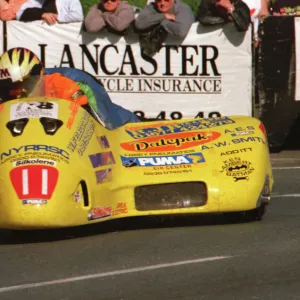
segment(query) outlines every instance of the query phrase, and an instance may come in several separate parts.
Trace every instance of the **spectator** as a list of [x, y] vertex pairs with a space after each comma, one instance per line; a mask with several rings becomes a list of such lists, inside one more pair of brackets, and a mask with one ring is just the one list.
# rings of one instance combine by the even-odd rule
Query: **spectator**
[[15, 20], [16, 18], [16, 14], [19, 10], [22, 5], [29, 0], [0, 0], [0, 20], [3, 21]]
[[101, 0], [101, 2], [91, 7], [84, 21], [85, 29], [89, 32], [97, 32], [105, 27], [110, 30], [114, 31], [118, 33], [124, 33], [128, 26], [133, 22], [135, 18], [134, 11], [133, 7], [126, 2], [122, 2], [119, 0]]
[[277, 16], [292, 15], [296, 15], [300, 10], [300, 9], [298, 10], [299, 5], [300, 7], [300, 0], [277, 0], [270, 8], [272, 15]]
[[160, 49], [161, 45], [165, 40], [167, 38], [168, 34], [182, 38], [186, 37], [192, 24], [195, 20], [193, 12], [189, 6], [179, 0], [156, 0], [153, 2], [148, 4], [140, 13], [136, 19], [135, 24], [136, 29], [140, 32], [140, 40], [142, 52], [147, 55], [150, 56], [154, 55]]
[[260, 21], [261, 21], [270, 15], [269, 9], [268, 5], [269, 7], [269, 0], [261, 0], [261, 9], [259, 13], [259, 17]]
[[79, 0], [30, 0], [22, 5], [17, 15], [17, 20], [28, 22], [27, 21], [43, 20], [49, 24], [62, 23], [75, 22], [79, 22], [83, 20], [83, 12], [81, 4]]
[[233, 0], [235, 1], [227, 0], [202, 0], [198, 9], [197, 15], [197, 19], [201, 24], [205, 25], [209, 25], [226, 23], [232, 20], [238, 31], [247, 31], [249, 26], [251, 22], [250, 14], [250, 10], [248, 6], [241, 0]]
[[265, 18], [269, 16], [268, 1], [269, 0], [244, 0], [244, 1], [248, 6], [250, 10], [251, 22], [252, 20], [253, 28], [253, 35], [254, 43], [255, 47], [257, 47], [260, 41], [259, 35], [258, 33], [260, 24], [264, 21]]

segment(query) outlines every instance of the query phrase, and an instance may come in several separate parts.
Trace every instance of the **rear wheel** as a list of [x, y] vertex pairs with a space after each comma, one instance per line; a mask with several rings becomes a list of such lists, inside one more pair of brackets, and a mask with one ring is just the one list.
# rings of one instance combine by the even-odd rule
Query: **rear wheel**
[[265, 204], [261, 204], [261, 206], [252, 210], [248, 211], [245, 212], [245, 219], [251, 221], [258, 221], [262, 220], [262, 219], [266, 212], [266, 206]]
[[252, 210], [241, 212], [236, 212], [228, 213], [229, 220], [233, 222], [245, 222], [258, 221], [262, 220], [262, 219], [266, 212], [266, 206], [265, 204], [261, 204], [261, 206]]

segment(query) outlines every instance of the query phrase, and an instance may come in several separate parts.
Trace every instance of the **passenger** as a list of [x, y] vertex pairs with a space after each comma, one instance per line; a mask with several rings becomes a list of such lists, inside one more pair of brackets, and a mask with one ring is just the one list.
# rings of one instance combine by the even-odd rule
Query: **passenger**
[[249, 6], [251, 19], [253, 26], [253, 34], [254, 46], [257, 47], [260, 41], [259, 33], [258, 32], [260, 24], [270, 15], [268, 8], [268, 0], [242, 0], [247, 4], [248, 8]]
[[191, 26], [195, 20], [193, 12], [189, 6], [179, 0], [156, 0], [153, 2], [148, 4], [140, 13], [136, 19], [135, 26], [140, 34], [140, 39], [141, 49], [143, 53], [149, 56], [153, 56], [160, 48], [162, 44], [166, 39], [169, 34], [176, 37], [185, 38], [188, 33]]
[[124, 33], [128, 27], [135, 19], [135, 15], [133, 7], [125, 1], [115, 0], [101, 0], [100, 3], [95, 5], [90, 8], [88, 13], [84, 21], [85, 29], [89, 32], [97, 32], [105, 28], [111, 31], [118, 33]]
[[83, 12], [80, 0], [30, 0], [23, 4], [18, 12], [16, 16], [18, 20], [27, 22], [32, 21], [38, 20], [42, 20], [51, 25], [58, 23], [79, 22], [83, 20]]
[[114, 129], [130, 122], [139, 122], [138, 117], [134, 114], [120, 106], [113, 103], [104, 89], [94, 77], [83, 71], [70, 68], [44, 68], [41, 62], [35, 54], [29, 50], [24, 48], [13, 48], [1, 55], [0, 62], [0, 68], [7, 77], [0, 80], [0, 99], [2, 103], [10, 100], [27, 97], [36, 96], [43, 96], [53, 98], [58, 98], [68, 100], [89, 109], [89, 110], [99, 122], [103, 123], [109, 129]]
[[269, 0], [261, 0], [261, 9], [259, 13], [259, 17], [260, 21], [262, 21], [267, 17], [270, 15], [269, 4]]
[[0, 20], [3, 21], [15, 20], [16, 18], [16, 14], [24, 3], [28, 1], [29, 0], [0, 0]]
[[35, 54], [29, 50], [24, 48], [13, 48], [1, 55], [1, 69], [6, 70], [7, 80], [1, 80], [1, 97], [3, 101], [6, 101], [19, 98], [29, 97], [34, 95], [65, 99], [70, 101], [74, 101], [80, 105], [88, 104], [88, 99], [77, 84], [72, 80], [57, 73], [50, 75], [44, 75], [44, 68], [41, 62]]

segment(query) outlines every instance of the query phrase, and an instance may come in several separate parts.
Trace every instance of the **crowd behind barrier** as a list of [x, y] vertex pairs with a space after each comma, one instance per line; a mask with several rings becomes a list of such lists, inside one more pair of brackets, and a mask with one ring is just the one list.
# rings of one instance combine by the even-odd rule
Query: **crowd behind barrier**
[[252, 115], [252, 94], [251, 85], [252, 67], [251, 44], [251, 29], [244, 33], [237, 32], [231, 23], [224, 26], [212, 27], [204, 27], [196, 23], [193, 24], [186, 39], [182, 40], [168, 39], [158, 53], [153, 57], [145, 56], [140, 50], [138, 34], [131, 33], [124, 37], [108, 33], [89, 33], [82, 30], [82, 23], [56, 24], [50, 27], [40, 21], [25, 23], [10, 20], [6, 25], [6, 49], [17, 47], [26, 47], [33, 51], [44, 63], [46, 67], [74, 67], [91, 73], [102, 83], [114, 102], [147, 117], [175, 118], [188, 117], [208, 117], [233, 114], [244, 115]]

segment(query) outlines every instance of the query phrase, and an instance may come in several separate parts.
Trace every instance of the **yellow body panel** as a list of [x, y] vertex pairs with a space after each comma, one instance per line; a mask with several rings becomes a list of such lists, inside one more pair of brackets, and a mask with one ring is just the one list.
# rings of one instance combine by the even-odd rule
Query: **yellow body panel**
[[[84, 109], [64, 100], [33, 98], [28, 103], [46, 101], [54, 103], [57, 108], [57, 118], [64, 123], [53, 135], [46, 133], [41, 121], [41, 117], [47, 117], [47, 113], [41, 112], [34, 103], [25, 111], [17, 112], [16, 108], [27, 99], [10, 101], [0, 106], [0, 134], [2, 142], [0, 146], [0, 228], [11, 228], [24, 229], [61, 227], [87, 224], [125, 217], [146, 215], [243, 211], [254, 209], [260, 205], [260, 196], [267, 183], [268, 193], [271, 193], [273, 179], [267, 141], [260, 121], [249, 117], [227, 117], [212, 119], [190, 119], [141, 123], [132, 123], [111, 131], [102, 126]], [[200, 182], [205, 182], [207, 190], [207, 199], [204, 206], [141, 211], [136, 209], [134, 189], [139, 186], [183, 182]], [[7, 124], [20, 118], [29, 119], [21, 135], [13, 136]], [[138, 165], [128, 166], [132, 161], [136, 161]]]

